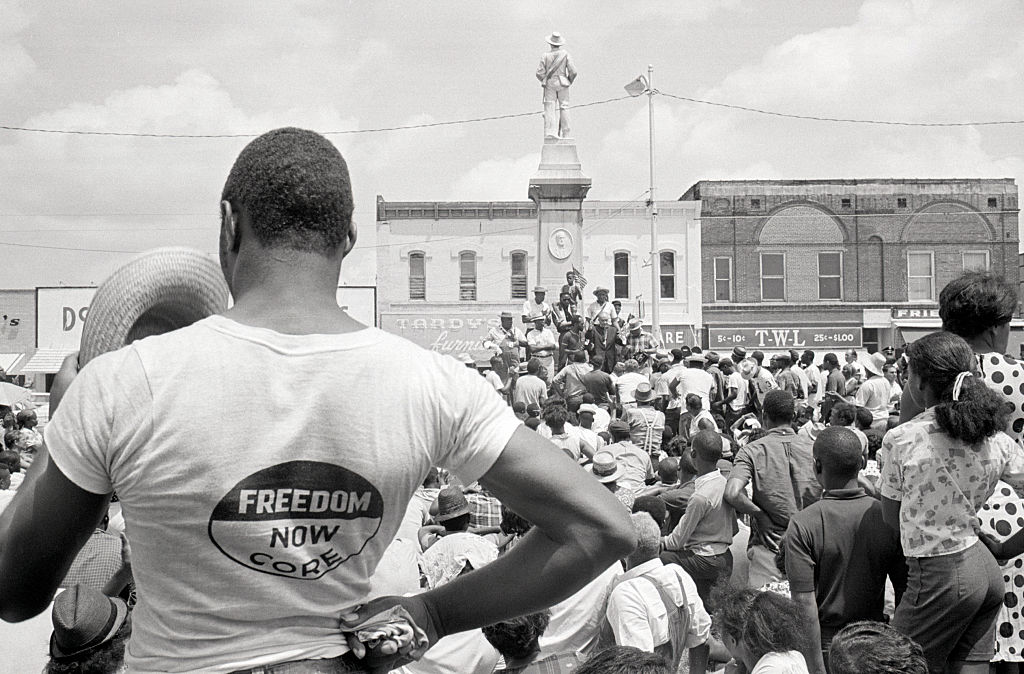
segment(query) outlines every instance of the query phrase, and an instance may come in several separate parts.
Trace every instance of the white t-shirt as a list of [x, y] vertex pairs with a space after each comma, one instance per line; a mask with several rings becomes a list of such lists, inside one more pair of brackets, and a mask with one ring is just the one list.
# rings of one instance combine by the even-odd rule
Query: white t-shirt
[[520, 423], [485, 379], [453, 360], [371, 327], [348, 334], [288, 335], [213, 316], [184, 329], [150, 338], [92, 360], [78, 375], [44, 434], [52, 459], [74, 484], [96, 494], [117, 490], [125, 516], [139, 598], [125, 660], [132, 672], [227, 671], [292, 660], [338, 656], [348, 650], [337, 626], [338, 612], [366, 600], [369, 579], [400, 524], [410, 499], [432, 465], [452, 471], [467, 485], [489, 470]]
[[797, 651], [787, 651], [785, 652], [770, 652], [761, 657], [749, 674], [808, 674], [808, 669], [803, 655]]
[[712, 375], [703, 369], [689, 367], [680, 371], [674, 376], [674, 380], [678, 382], [676, 389], [681, 406], [685, 408], [685, 399], [688, 394], [695, 393], [701, 397], [703, 409], [710, 410], [710, 392], [715, 383]]
[[744, 410], [748, 404], [749, 384], [738, 371], [734, 371], [728, 378], [728, 387], [737, 389], [736, 396], [729, 404], [732, 409], [737, 412]]
[[627, 372], [617, 378], [615, 384], [619, 399], [620, 404], [624, 406], [626, 405], [635, 404], [635, 393], [637, 386], [641, 383], [649, 382], [648, 377], [638, 372]]

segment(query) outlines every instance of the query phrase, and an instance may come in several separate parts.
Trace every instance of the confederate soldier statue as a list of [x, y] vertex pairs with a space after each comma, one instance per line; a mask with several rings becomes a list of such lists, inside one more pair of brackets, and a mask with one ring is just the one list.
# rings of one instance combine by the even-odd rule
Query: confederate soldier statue
[[558, 32], [554, 32], [546, 39], [551, 49], [542, 56], [536, 75], [543, 88], [544, 124], [545, 138], [570, 138], [568, 106], [568, 89], [577, 76], [577, 72], [567, 51], [563, 49], [564, 39]]

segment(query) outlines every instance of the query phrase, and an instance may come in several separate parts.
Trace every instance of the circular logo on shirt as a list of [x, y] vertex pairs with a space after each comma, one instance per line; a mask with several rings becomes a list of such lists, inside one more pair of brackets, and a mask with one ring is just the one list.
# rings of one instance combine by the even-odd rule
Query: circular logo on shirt
[[292, 461], [265, 468], [246, 477], [229, 490], [214, 509], [209, 522], [208, 533], [215, 546], [230, 559], [254, 571], [298, 579], [317, 579], [359, 554], [379, 530], [384, 510], [383, 499], [378, 489], [360, 475], [339, 465], [312, 461]]

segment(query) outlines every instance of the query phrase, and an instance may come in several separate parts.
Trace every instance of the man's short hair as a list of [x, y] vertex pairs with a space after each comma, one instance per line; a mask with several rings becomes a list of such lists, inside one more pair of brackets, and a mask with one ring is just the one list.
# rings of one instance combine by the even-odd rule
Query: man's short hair
[[290, 248], [306, 252], [333, 254], [349, 236], [353, 206], [351, 183], [346, 162], [335, 146], [327, 139], [312, 131], [289, 127], [273, 130], [253, 140], [240, 153], [229, 174], [223, 189], [221, 200], [230, 202], [234, 211], [246, 216], [256, 238], [262, 246]]
[[538, 429], [542, 422], [538, 417], [529, 417], [524, 421], [524, 425], [528, 428], [535, 431]]
[[823, 364], [830, 364], [838, 368], [839, 364], [838, 358], [836, 354], [831, 352], [824, 355], [823, 360]]
[[871, 428], [874, 420], [871, 411], [864, 407], [856, 407], [856, 424], [860, 430], [866, 430]]
[[604, 363], [605, 359], [604, 355], [598, 352], [591, 356], [591, 362], [595, 368], [600, 368]]
[[863, 465], [863, 448], [860, 440], [850, 429], [839, 426], [830, 426], [820, 431], [814, 442], [813, 449], [814, 457], [821, 462], [823, 471], [832, 477], [849, 479], [856, 477]]
[[857, 621], [846, 626], [836, 634], [831, 643], [828, 660], [830, 674], [927, 674], [928, 666], [921, 646], [889, 625], [872, 621]]
[[632, 513], [646, 512], [655, 521], [659, 528], [663, 530], [668, 516], [666, 502], [659, 497], [654, 495], [646, 495], [635, 498], [632, 508]]
[[678, 480], [679, 461], [675, 457], [669, 456], [660, 461], [658, 465], [658, 472], [659, 480], [666, 484], [671, 484]]
[[633, 552], [629, 555], [629, 559], [634, 561], [634, 565], [657, 558], [660, 550], [660, 544], [661, 530], [652, 516], [646, 512], [638, 512], [631, 515], [636, 534], [637, 546]]
[[713, 430], [702, 430], [692, 437], [691, 442], [695, 457], [706, 463], [715, 463], [722, 459], [722, 436]]
[[586, 353], [581, 351], [574, 354], [573, 357], [573, 362], [581, 363], [586, 361]]
[[703, 401], [699, 394], [694, 393], [690, 393], [685, 396], [685, 406], [688, 408], [695, 408], [700, 409], [703, 405]]
[[20, 431], [12, 429], [5, 432], [3, 438], [4, 444], [8, 450], [14, 450], [18, 448], [21, 443], [21, 435]]
[[568, 421], [569, 417], [567, 409], [560, 405], [550, 405], [545, 407], [542, 416], [544, 421], [548, 426], [553, 428], [564, 425]]
[[543, 635], [549, 624], [551, 616], [550, 611], [544, 610], [539, 612], [514, 618], [483, 627], [482, 631], [486, 640], [506, 658], [517, 659], [524, 658], [532, 654], [537, 648], [538, 639]]
[[764, 358], [765, 356], [763, 352], [756, 350], [750, 354], [750, 357], [754, 359], [759, 365], [763, 365]]
[[520, 400], [521, 401], [514, 401], [512, 405], [512, 409], [514, 413], [521, 414], [525, 414], [527, 406], [525, 402]]
[[833, 407], [829, 419], [831, 425], [844, 427], [852, 425], [856, 420], [856, 406], [851, 403], [843, 401], [844, 402], [837, 402]]
[[10, 473], [16, 473], [21, 471], [21, 460], [20, 455], [17, 451], [11, 450], [0, 451], [0, 467], [6, 467]]
[[576, 670], [576, 674], [672, 674], [672, 670], [661, 655], [646, 651], [630, 646], [612, 646], [593, 655]]
[[527, 363], [527, 370], [528, 374], [535, 375], [538, 373], [542, 365], [539, 359], [534, 357], [530, 359]]
[[775, 389], [768, 392], [765, 396], [763, 404], [763, 414], [765, 419], [775, 422], [780, 422], [791, 423], [795, 416], [795, 400], [792, 394], [785, 390], [779, 389]]

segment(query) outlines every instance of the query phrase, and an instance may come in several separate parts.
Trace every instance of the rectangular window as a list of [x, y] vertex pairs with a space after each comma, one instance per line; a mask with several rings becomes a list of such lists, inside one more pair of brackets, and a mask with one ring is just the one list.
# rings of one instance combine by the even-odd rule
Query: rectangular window
[[933, 254], [929, 251], [920, 251], [918, 252], [908, 252], [907, 256], [908, 264], [908, 301], [932, 301], [934, 297], [934, 277]]
[[998, 208], [998, 199], [996, 198], [991, 198], [991, 197], [987, 199], [987, 206], [990, 208]]
[[629, 299], [629, 253], [623, 252], [618, 252], [614, 254], [613, 282], [614, 288], [614, 298]]
[[843, 261], [841, 252], [818, 252], [818, 288], [820, 300], [842, 300], [842, 273]]
[[752, 198], [751, 201], [751, 209], [760, 209], [761, 205], [761, 202], [759, 198]]
[[459, 297], [460, 301], [475, 301], [477, 298], [477, 289], [476, 285], [477, 281], [476, 258], [475, 254], [471, 252], [460, 253], [460, 264]]
[[852, 203], [850, 198], [842, 198], [841, 201], [841, 207], [844, 208], [850, 208], [852, 204]]
[[421, 252], [409, 253], [409, 300], [425, 300], [425, 255]]
[[715, 302], [732, 302], [731, 289], [731, 275], [732, 259], [725, 257], [716, 257], [714, 260], [714, 276]]
[[897, 198], [897, 208], [906, 208], [907, 206], [907, 199], [905, 198]]
[[964, 272], [971, 271], [988, 271], [989, 267], [989, 251], [966, 251], [962, 253], [963, 265]]
[[675, 273], [675, 256], [673, 252], [662, 252], [660, 255], [660, 266], [659, 270], [660, 284], [660, 297], [667, 299], [675, 299], [675, 293], [676, 284]]
[[526, 253], [522, 252], [515, 252], [510, 255], [511, 263], [511, 299], [527, 299], [527, 266]]
[[762, 253], [760, 257], [761, 271], [761, 293], [762, 301], [785, 301], [785, 253]]

